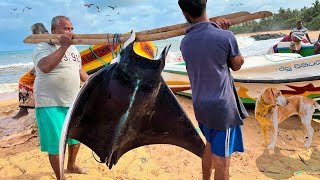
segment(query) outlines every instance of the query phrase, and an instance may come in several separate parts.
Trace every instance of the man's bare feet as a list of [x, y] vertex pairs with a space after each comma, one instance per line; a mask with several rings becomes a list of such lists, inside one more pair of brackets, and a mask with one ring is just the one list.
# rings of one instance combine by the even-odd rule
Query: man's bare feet
[[81, 174], [88, 174], [88, 171], [84, 169], [77, 166], [72, 166], [74, 167], [68, 167], [66, 171], [66, 173]]
[[28, 111], [27, 108], [21, 107], [19, 111], [16, 115], [11, 118], [16, 119], [18, 119], [24, 116], [28, 115]]

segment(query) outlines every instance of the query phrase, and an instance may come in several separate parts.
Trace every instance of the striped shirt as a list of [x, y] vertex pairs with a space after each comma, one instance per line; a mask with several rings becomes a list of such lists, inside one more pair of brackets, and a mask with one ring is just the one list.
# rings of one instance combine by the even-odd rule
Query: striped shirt
[[305, 35], [308, 34], [308, 30], [304, 27], [300, 29], [299, 30], [296, 26], [291, 32], [293, 33], [294, 37], [299, 38], [297, 39], [302, 40]]

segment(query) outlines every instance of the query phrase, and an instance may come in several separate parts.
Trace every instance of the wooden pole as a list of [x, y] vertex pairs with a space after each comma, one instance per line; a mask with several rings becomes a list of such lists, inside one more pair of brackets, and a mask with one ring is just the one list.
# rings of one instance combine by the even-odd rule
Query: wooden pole
[[[114, 34], [109, 33], [107, 34], [75, 34], [73, 37], [73, 39], [112, 39], [114, 36]], [[61, 36], [61, 34], [34, 34], [29, 36], [25, 39], [58, 39], [58, 36]], [[117, 34], [121, 37], [126, 37], [129, 35], [127, 34]]]
[[[112, 45], [113, 43], [113, 39], [72, 39], [72, 44], [75, 45]], [[48, 39], [47, 38], [43, 39], [26, 39], [25, 38], [24, 43], [31, 44], [37, 44], [43, 42], [52, 43], [50, 44], [55, 44], [59, 45], [60, 43], [58, 39], [56, 38], [52, 39]], [[121, 43], [125, 42], [126, 38], [125, 36], [124, 36], [120, 38], [120, 43]], [[118, 44], [116, 41], [114, 44]]]
[[[175, 30], [170, 30], [166, 27], [154, 29], [155, 30], [144, 31], [136, 33], [136, 42], [146, 41], [150, 41], [161, 40], [170, 38], [183, 35], [186, 33], [186, 28], [184, 26], [189, 24], [181, 24], [173, 26], [169, 26], [170, 28]], [[109, 44], [113, 44], [114, 40], [114, 34], [75, 34], [72, 41], [72, 44], [101, 45]], [[55, 44], [59, 44], [58, 37], [61, 34], [37, 34], [33, 35], [30, 35], [22, 42], [30, 44], [36, 44], [42, 42], [52, 43]], [[247, 15], [232, 18], [228, 20], [234, 25], [253, 20], [267, 17], [272, 16], [272, 13], [267, 11], [261, 11], [252, 14], [248, 14], [245, 12], [240, 12], [237, 14], [245, 14]], [[125, 42], [129, 34], [119, 34], [119, 39], [121, 43]], [[232, 14], [227, 15], [230, 17], [234, 17], [236, 13]], [[179, 29], [174, 29], [181, 26], [184, 27]], [[218, 17], [214, 17], [213, 20], [217, 19]], [[160, 32], [158, 33], [151, 33], [153, 32]], [[221, 17], [226, 17], [226, 15]]]
[[241, 24], [241, 23], [253, 20], [258, 19], [269, 17], [273, 15], [271, 12], [267, 11], [262, 11], [258, 12], [248, 15], [234, 18], [230, 20], [232, 25]]
[[[167, 26], [150, 30], [143, 31], [135, 33], [138, 35], [145, 35], [158, 33], [170, 31], [181, 29], [190, 26], [190, 24], [188, 23], [184, 23], [175, 25], [169, 26]], [[250, 13], [246, 11], [240, 11], [242, 12], [238, 12], [230, 14], [214, 17], [209, 19], [209, 20], [214, 22], [215, 21], [219, 18], [230, 19], [231, 19], [242, 16], [249, 15]]]
[[[137, 35], [136, 37], [136, 41], [150, 41], [161, 40], [170, 38], [183, 35], [186, 33], [186, 28], [183, 28], [181, 29], [170, 31], [154, 34], [142, 35]], [[261, 11], [263, 12], [259, 12], [243, 16], [234, 18], [228, 20], [230, 21], [232, 25], [234, 25], [249, 21], [253, 20], [267, 17], [272, 16], [272, 13], [267, 11]]]

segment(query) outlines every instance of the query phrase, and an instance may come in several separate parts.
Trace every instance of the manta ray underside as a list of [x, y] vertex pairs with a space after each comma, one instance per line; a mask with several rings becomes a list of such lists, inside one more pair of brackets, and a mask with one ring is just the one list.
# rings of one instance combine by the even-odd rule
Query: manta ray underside
[[[78, 140], [94, 151], [99, 157], [101, 162], [105, 162], [110, 169], [119, 159], [122, 155], [132, 149], [142, 146], [152, 144], [170, 144], [179, 146], [201, 157], [204, 150], [204, 144], [192, 123], [163, 79], [161, 73], [165, 65], [165, 58], [169, 50], [170, 46], [166, 47], [161, 54], [160, 59], [156, 60], [147, 59], [136, 54], [133, 50], [133, 43], [130, 43], [121, 53], [121, 58], [119, 63], [115, 63], [100, 70], [87, 81], [79, 93], [66, 118], [62, 132], [60, 144], [60, 162], [63, 166], [64, 157], [64, 153], [67, 137]], [[62, 173], [64, 168], [60, 166]]]

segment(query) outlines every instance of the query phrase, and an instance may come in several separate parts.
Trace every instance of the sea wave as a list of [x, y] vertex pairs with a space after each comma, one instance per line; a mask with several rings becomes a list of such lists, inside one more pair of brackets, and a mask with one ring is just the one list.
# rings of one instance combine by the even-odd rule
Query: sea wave
[[8, 83], [6, 84], [0, 84], [0, 93], [9, 92], [13, 92], [18, 90], [18, 83]]
[[263, 54], [267, 54], [269, 48], [278, 43], [282, 38], [273, 39], [263, 40], [258, 41], [254, 40], [254, 38], [248, 36], [238, 35], [236, 37], [240, 51], [243, 56], [247, 57], [255, 55]]
[[183, 58], [180, 52], [181, 51], [177, 52], [178, 51], [174, 52], [171, 52], [169, 51], [166, 58], [166, 63], [177, 62], [183, 61]]
[[0, 65], [0, 69], [13, 68], [29, 67], [32, 67], [34, 65], [33, 62], [29, 62], [25, 63], [18, 63], [12, 64]]
[[236, 35], [236, 40], [237, 38], [238, 45], [240, 49], [243, 48], [254, 45], [254, 43], [257, 41], [253, 40], [255, 39], [248, 36], [238, 35]]
[[[32, 50], [25, 51], [0, 52], [0, 84], [0, 92], [10, 92], [18, 90], [17, 83], [20, 77], [24, 74], [33, 66], [32, 59]], [[248, 36], [236, 35], [236, 37], [241, 54], [246, 57], [259, 54], [266, 54], [269, 48], [281, 40], [279, 39], [272, 39], [268, 40], [256, 41], [252, 38]], [[158, 49], [157, 57], [159, 57], [165, 46], [171, 44], [170, 50], [166, 58], [166, 62], [174, 62], [183, 60], [180, 50], [181, 37], [177, 38], [173, 38], [165, 40], [158, 41], [154, 41], [154, 42]], [[80, 46], [79, 49], [85, 49], [85, 46]]]

